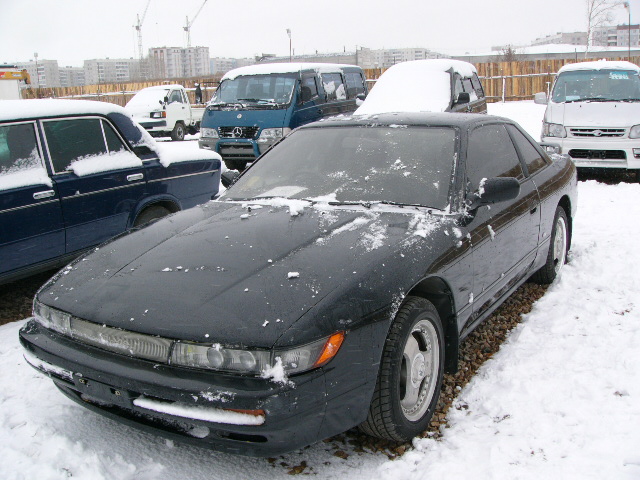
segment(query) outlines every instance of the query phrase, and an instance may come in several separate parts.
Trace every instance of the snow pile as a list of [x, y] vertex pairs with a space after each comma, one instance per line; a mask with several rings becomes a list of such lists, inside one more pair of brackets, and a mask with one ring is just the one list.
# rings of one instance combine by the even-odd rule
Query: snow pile
[[399, 63], [386, 70], [378, 80], [362, 105], [355, 111], [354, 115], [369, 115], [394, 112], [444, 112], [451, 104], [451, 77], [449, 70], [453, 70], [467, 77], [476, 72], [475, 67], [467, 62], [443, 59], [433, 60], [420, 60]]
[[[221, 156], [216, 152], [210, 150], [195, 148], [185, 148], [182, 142], [155, 142], [154, 148], [158, 154], [161, 164], [165, 167], [169, 167], [171, 164], [176, 163], [200, 160], [211, 160], [213, 159], [222, 160]], [[193, 143], [197, 146], [197, 142], [193, 142]]]
[[7, 190], [29, 186], [44, 185], [52, 188], [52, 182], [44, 166], [31, 168], [7, 172], [3, 172], [0, 176], [0, 190]]
[[143, 168], [142, 162], [137, 156], [130, 152], [122, 149], [120, 152], [106, 154], [86, 156], [72, 162], [68, 168], [70, 170], [78, 176], [85, 176], [102, 172], [130, 168]]

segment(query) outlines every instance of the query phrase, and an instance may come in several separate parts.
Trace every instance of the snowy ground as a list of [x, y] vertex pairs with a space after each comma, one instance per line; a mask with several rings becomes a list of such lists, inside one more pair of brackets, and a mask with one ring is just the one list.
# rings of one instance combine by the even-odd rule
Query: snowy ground
[[[606, 185], [592, 181], [579, 183], [579, 205], [570, 264], [491, 360], [461, 392], [448, 416], [450, 426], [440, 440], [416, 440], [414, 449], [393, 462], [382, 454], [358, 453], [344, 445], [347, 460], [334, 456], [335, 446], [324, 442], [274, 461], [233, 456], [169, 442], [98, 416], [64, 398], [49, 381], [25, 363], [16, 337], [22, 321], [0, 327], [0, 479], [192, 479], [261, 479], [290, 478], [280, 461], [292, 466], [307, 462], [305, 471], [320, 479], [439, 479], [443, 478], [518, 479], [560, 478], [565, 479], [640, 478], [640, 299], [640, 256], [635, 247], [640, 234], [640, 184]], [[526, 129], [539, 129], [541, 113], [530, 101], [490, 108], [491, 113], [520, 118]]]

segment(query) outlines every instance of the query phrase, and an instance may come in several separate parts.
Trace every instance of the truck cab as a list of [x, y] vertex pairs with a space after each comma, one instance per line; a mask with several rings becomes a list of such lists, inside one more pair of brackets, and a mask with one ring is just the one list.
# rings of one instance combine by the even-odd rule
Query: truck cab
[[125, 108], [133, 115], [134, 119], [148, 131], [154, 137], [170, 136], [172, 140], [182, 141], [187, 133], [194, 134], [199, 130], [200, 122], [204, 108], [193, 107], [190, 103], [185, 88], [180, 84], [149, 87], [141, 90], [126, 104]]
[[365, 99], [367, 91], [364, 74], [360, 67], [340, 64], [274, 63], [239, 68], [228, 72], [223, 78], [214, 96], [207, 106], [202, 119], [201, 129], [200, 148], [216, 151], [222, 156], [227, 168], [241, 170], [294, 128], [329, 116], [352, 113], [357, 107], [357, 98]]

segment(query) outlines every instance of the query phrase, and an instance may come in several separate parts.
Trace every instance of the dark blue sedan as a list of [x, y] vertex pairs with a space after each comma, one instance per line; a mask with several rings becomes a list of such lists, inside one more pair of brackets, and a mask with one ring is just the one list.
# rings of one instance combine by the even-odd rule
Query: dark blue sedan
[[114, 236], [163, 216], [211, 200], [218, 192], [220, 177], [220, 158], [215, 152], [197, 151], [187, 156], [165, 151], [139, 127], [121, 107], [109, 103], [69, 100], [20, 100], [2, 102], [0, 113], [0, 285], [34, 273], [63, 265], [84, 251]]

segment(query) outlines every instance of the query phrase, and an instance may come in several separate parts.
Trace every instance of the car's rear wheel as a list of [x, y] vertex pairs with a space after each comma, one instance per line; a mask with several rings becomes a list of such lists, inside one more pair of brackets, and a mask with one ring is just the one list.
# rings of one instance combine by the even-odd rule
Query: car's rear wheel
[[553, 282], [560, 272], [567, 260], [568, 240], [569, 237], [568, 222], [565, 210], [560, 206], [558, 206], [555, 213], [551, 235], [551, 242], [545, 265], [532, 276], [533, 281], [540, 284], [549, 284]]
[[397, 314], [386, 339], [377, 382], [367, 418], [359, 427], [363, 432], [373, 436], [394, 441], [407, 441], [426, 430], [436, 407], [443, 378], [444, 354], [444, 339], [443, 328], [436, 308], [427, 299], [409, 296]]
[[158, 205], [152, 206], [144, 210], [139, 214], [134, 223], [134, 227], [140, 227], [150, 223], [165, 216], [170, 214], [171, 212], [167, 209]]
[[171, 139], [175, 141], [182, 141], [184, 140], [186, 131], [185, 126], [182, 122], [176, 122], [176, 123], [171, 134]]

